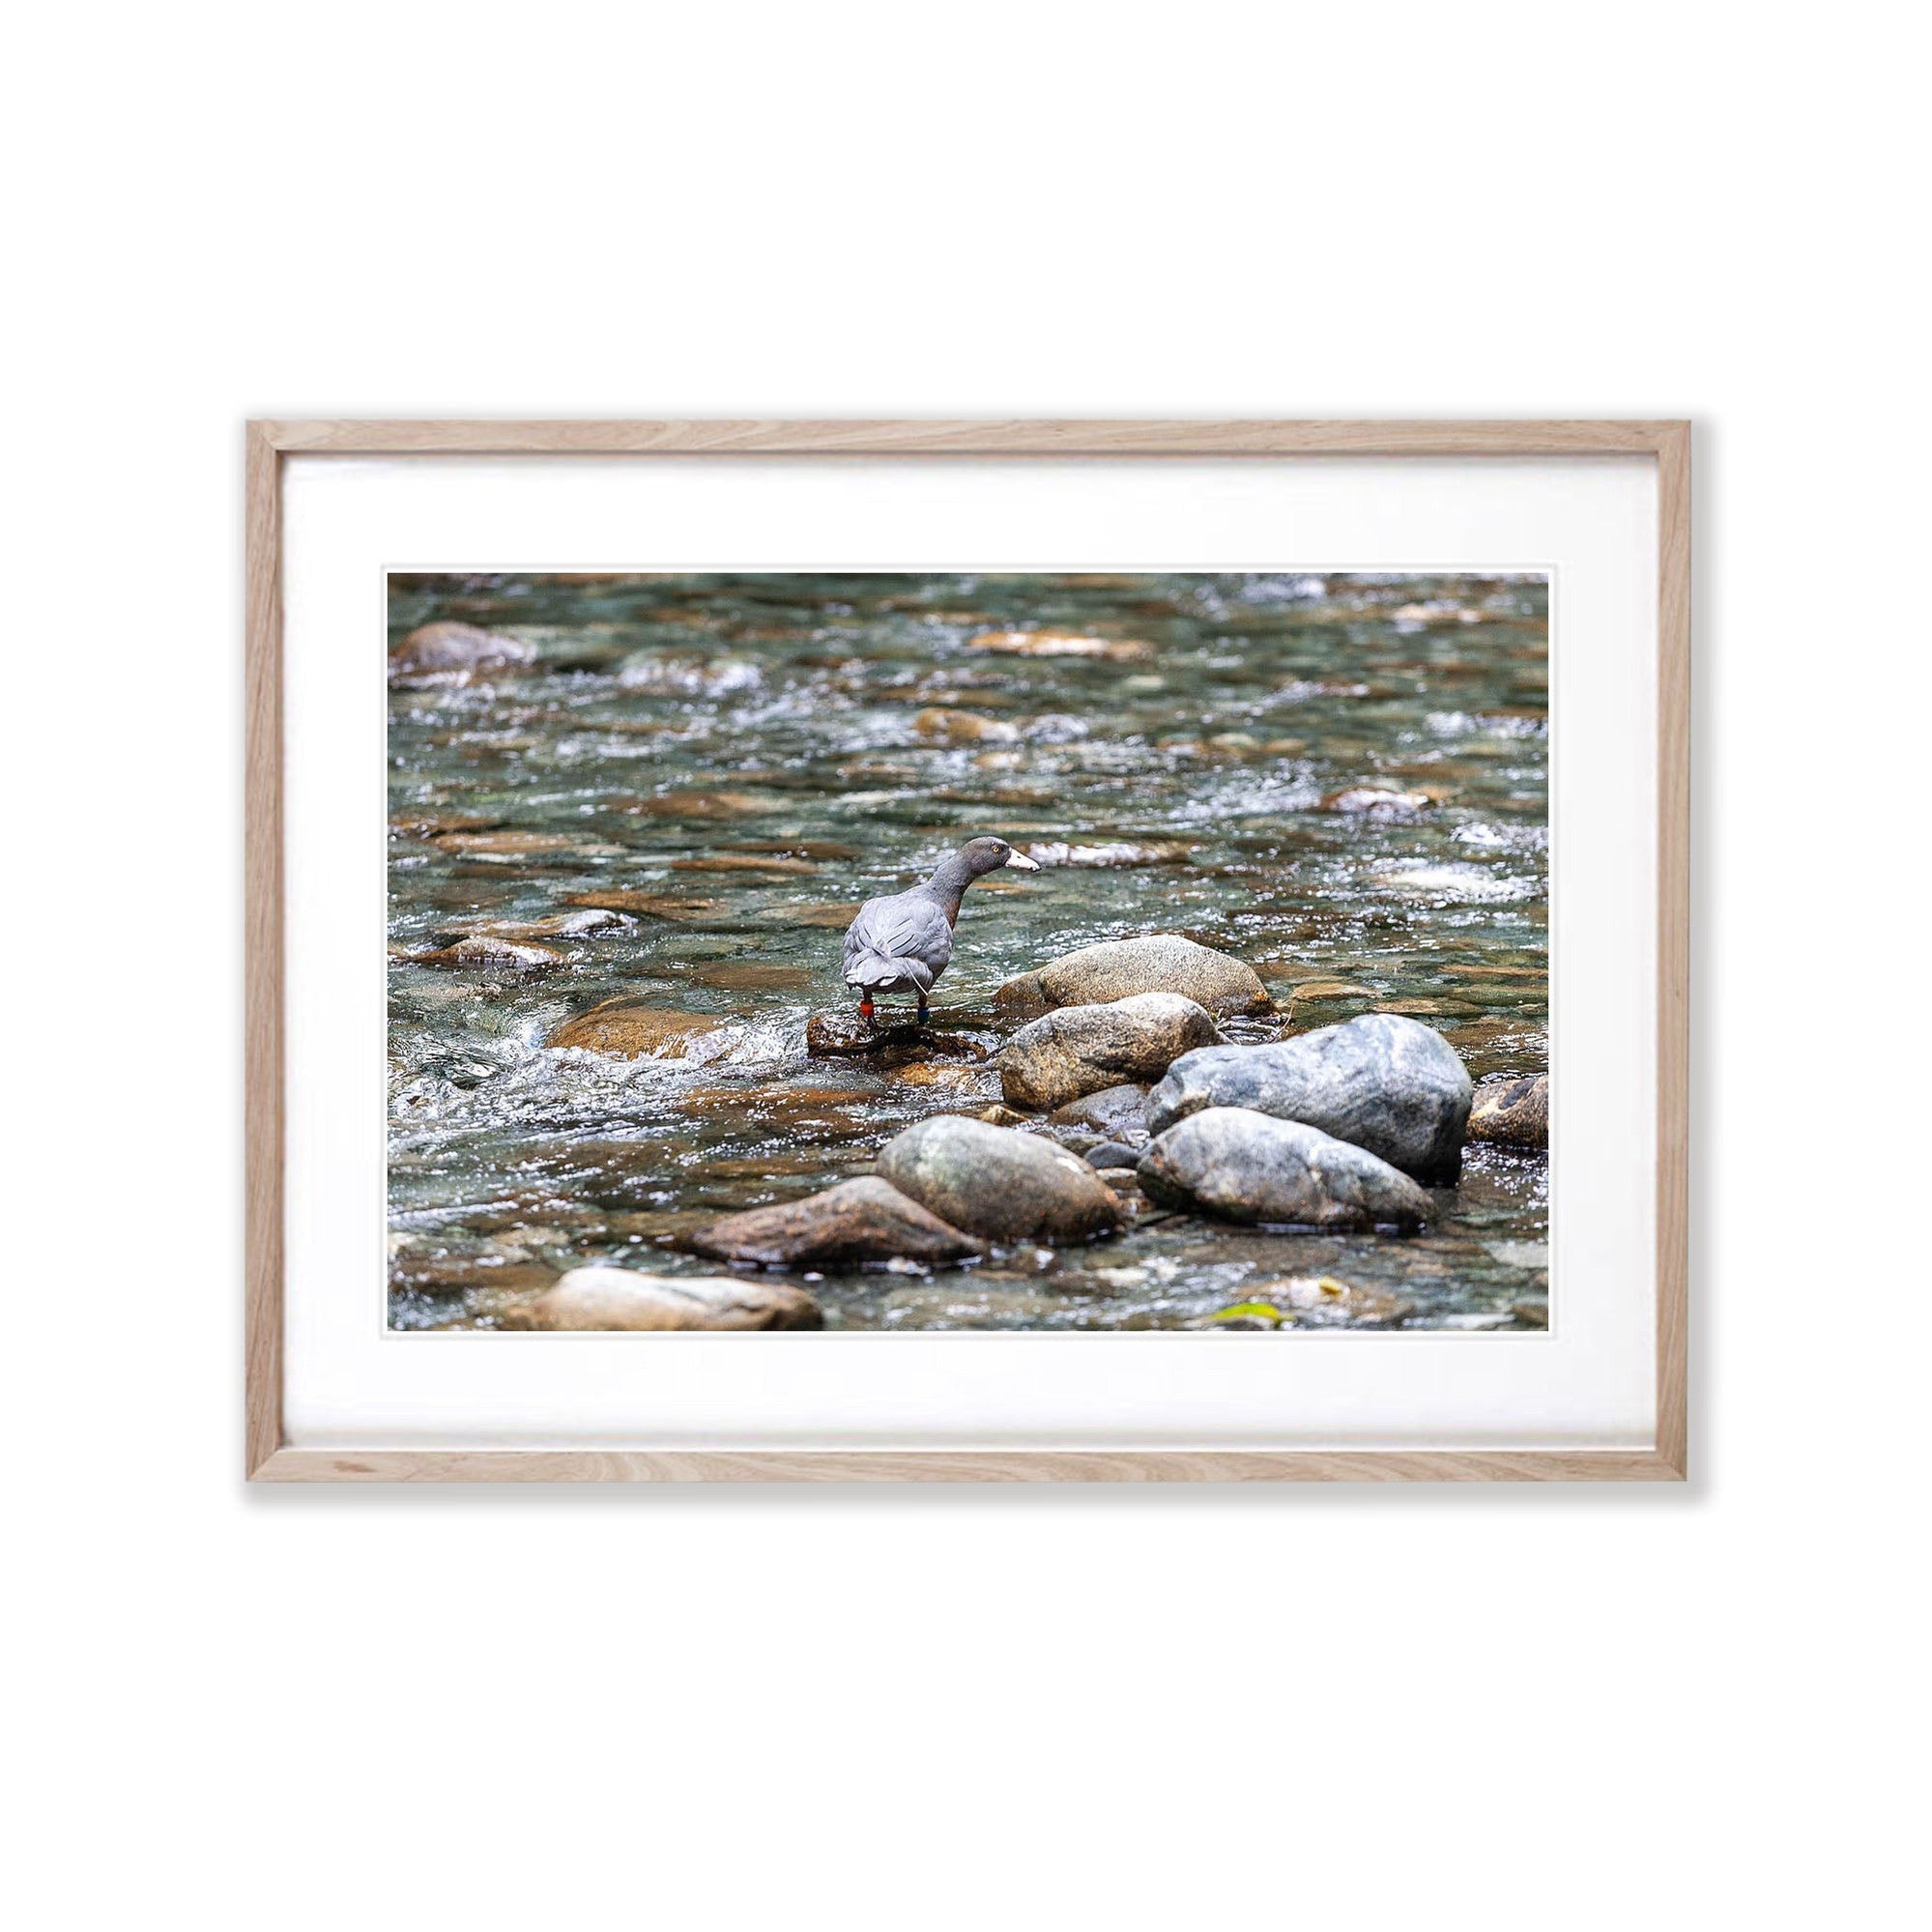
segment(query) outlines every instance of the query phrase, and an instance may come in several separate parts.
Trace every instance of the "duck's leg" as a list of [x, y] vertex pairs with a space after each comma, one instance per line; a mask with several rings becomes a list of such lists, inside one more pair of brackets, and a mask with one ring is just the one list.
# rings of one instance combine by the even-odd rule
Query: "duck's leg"
[[928, 1024], [930, 1019], [928, 1005], [925, 997], [922, 994], [918, 999], [916, 1015], [916, 1024], [920, 1025]]
[[859, 1009], [860, 1016], [869, 1025], [875, 1019], [875, 1009], [870, 991], [862, 992]]

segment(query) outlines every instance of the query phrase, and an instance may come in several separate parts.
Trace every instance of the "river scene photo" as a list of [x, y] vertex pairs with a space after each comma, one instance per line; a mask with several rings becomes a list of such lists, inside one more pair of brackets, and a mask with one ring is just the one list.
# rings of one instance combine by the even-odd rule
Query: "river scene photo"
[[1540, 575], [392, 574], [389, 598], [389, 1323], [396, 1328], [1525, 1330], [1548, 1325], [1548, 599]]

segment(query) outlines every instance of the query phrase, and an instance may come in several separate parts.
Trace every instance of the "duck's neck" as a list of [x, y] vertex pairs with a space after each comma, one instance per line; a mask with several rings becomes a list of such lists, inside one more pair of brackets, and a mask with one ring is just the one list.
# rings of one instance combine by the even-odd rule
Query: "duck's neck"
[[956, 852], [941, 863], [921, 889], [938, 901], [944, 908], [949, 922], [956, 922], [964, 893], [976, 877], [964, 853]]

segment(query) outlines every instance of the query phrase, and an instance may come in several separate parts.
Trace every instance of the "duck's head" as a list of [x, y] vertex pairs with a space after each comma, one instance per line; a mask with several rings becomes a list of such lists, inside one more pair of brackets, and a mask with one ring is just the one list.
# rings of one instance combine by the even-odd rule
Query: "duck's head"
[[1016, 850], [1006, 841], [994, 837], [987, 836], [973, 839], [962, 848], [958, 856], [965, 860], [969, 877], [978, 878], [1006, 866], [1024, 871], [1039, 870], [1038, 862]]

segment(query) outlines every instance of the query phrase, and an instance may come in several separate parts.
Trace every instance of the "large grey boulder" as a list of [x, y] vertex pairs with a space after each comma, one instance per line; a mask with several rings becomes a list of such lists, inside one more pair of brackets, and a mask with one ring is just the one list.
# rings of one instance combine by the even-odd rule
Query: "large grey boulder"
[[1002, 1050], [997, 1062], [1005, 1101], [1013, 1107], [1049, 1110], [1123, 1083], [1157, 1080], [1179, 1055], [1224, 1041], [1210, 1014], [1194, 1000], [1173, 993], [1148, 993], [1104, 1003], [1061, 1007], [1021, 1028]]
[[1308, 1126], [1245, 1108], [1212, 1108], [1191, 1115], [1155, 1138], [1141, 1157], [1137, 1171], [1145, 1194], [1157, 1203], [1243, 1223], [1328, 1229], [1414, 1228], [1428, 1218], [1429, 1197], [1412, 1180], [1368, 1151]]
[[715, 1331], [821, 1328], [823, 1314], [815, 1299], [803, 1289], [787, 1283], [736, 1277], [656, 1276], [613, 1266], [590, 1266], [566, 1272], [547, 1292], [505, 1316], [505, 1325], [544, 1330], [642, 1331]]
[[1179, 1058], [1149, 1096], [1148, 1126], [1154, 1134], [1208, 1107], [1250, 1109], [1305, 1124], [1362, 1147], [1424, 1181], [1455, 1179], [1472, 1100], [1471, 1079], [1452, 1047], [1434, 1030], [1406, 1017], [1375, 1014], [1315, 1030], [1290, 1040], [1250, 1047], [1209, 1048]]
[[1085, 1163], [1049, 1139], [955, 1115], [938, 1115], [908, 1128], [882, 1148], [877, 1164], [879, 1177], [950, 1226], [995, 1242], [1080, 1243], [1115, 1230], [1125, 1217], [1116, 1197]]
[[931, 1264], [954, 1262], [980, 1252], [984, 1245], [947, 1224], [881, 1179], [870, 1176], [841, 1183], [808, 1198], [730, 1215], [692, 1234], [686, 1244], [694, 1252], [725, 1260], [777, 1267], [827, 1267], [907, 1259]]
[[1031, 1017], [1062, 1007], [1109, 1002], [1150, 992], [1181, 994], [1216, 1016], [1268, 1014], [1274, 1010], [1272, 998], [1254, 969], [1241, 961], [1171, 933], [1094, 944], [1062, 956], [1043, 967], [1003, 983], [995, 995], [995, 1009], [1009, 1017]]

